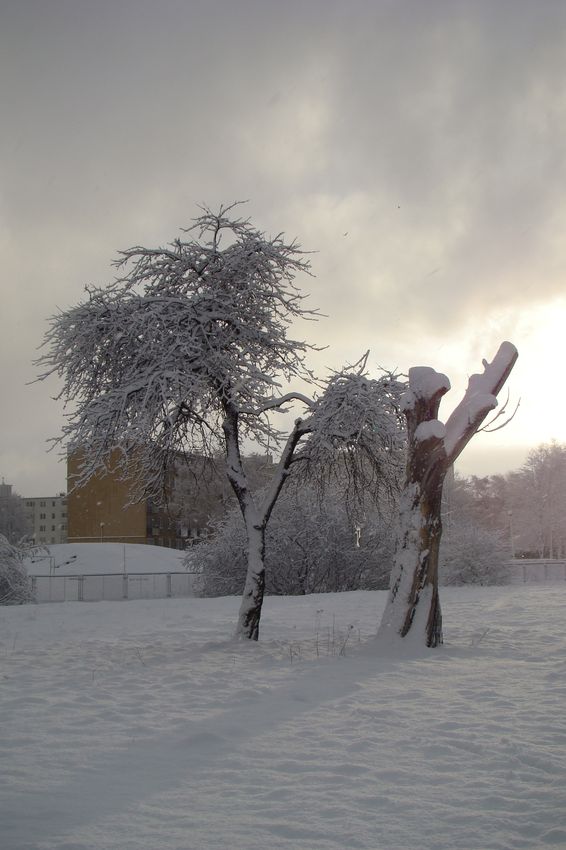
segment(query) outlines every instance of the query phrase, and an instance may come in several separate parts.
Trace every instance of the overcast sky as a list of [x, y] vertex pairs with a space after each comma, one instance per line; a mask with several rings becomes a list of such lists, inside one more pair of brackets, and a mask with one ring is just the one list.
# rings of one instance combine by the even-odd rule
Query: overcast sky
[[85, 284], [103, 284], [112, 279], [110, 263], [118, 250], [134, 244], [158, 245], [170, 241], [198, 212], [196, 205], [249, 199], [248, 214], [267, 233], [283, 231], [313, 251], [314, 278], [301, 282], [327, 318], [308, 328], [312, 341], [330, 345], [315, 364], [318, 370], [354, 361], [370, 347], [372, 369], [430, 365], [449, 375], [453, 385], [441, 408], [445, 417], [459, 399], [467, 378], [509, 338], [521, 355], [509, 382], [512, 400], [522, 399], [516, 418], [504, 431], [478, 437], [466, 448], [458, 468], [465, 473], [487, 474], [519, 467], [529, 447], [551, 440], [566, 441], [566, 237], [566, 3], [561, 0], [310, 0], [0, 0], [0, 250], [3, 280], [0, 474], [23, 495], [46, 495], [65, 488], [65, 467], [45, 451], [47, 439], [59, 433], [62, 414], [56, 383], [28, 385], [36, 373], [32, 363], [50, 315], [81, 300]]

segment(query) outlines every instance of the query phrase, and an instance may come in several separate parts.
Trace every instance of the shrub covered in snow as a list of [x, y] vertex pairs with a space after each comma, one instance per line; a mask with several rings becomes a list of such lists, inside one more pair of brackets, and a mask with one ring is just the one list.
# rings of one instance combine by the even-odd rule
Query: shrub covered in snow
[[508, 548], [498, 533], [464, 520], [455, 523], [444, 536], [441, 545], [439, 562], [441, 583], [445, 585], [462, 585], [466, 584], [487, 585], [505, 584], [509, 578], [509, 569], [506, 563], [509, 557]]
[[[266, 535], [266, 589], [268, 593], [286, 595], [366, 589], [386, 589], [388, 582], [393, 546], [393, 536], [389, 517], [379, 517], [377, 510], [366, 513], [362, 521], [357, 521], [336, 488], [329, 488], [319, 495], [311, 485], [295, 486], [286, 489], [275, 506]], [[191, 569], [200, 572], [200, 592], [207, 596], [235, 594], [240, 592], [245, 579], [247, 559], [245, 530], [237, 511], [233, 511], [214, 528], [214, 533], [208, 541], [192, 549], [189, 556]]]
[[23, 560], [26, 554], [25, 550], [10, 543], [5, 536], [0, 535], [0, 604], [17, 604], [32, 601], [33, 597], [30, 581]]

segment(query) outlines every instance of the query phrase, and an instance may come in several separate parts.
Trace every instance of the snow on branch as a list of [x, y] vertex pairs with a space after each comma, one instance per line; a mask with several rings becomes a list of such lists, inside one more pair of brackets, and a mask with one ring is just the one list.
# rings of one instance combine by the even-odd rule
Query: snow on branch
[[16, 546], [10, 543], [4, 535], [0, 534], [0, 605], [19, 604], [33, 600], [32, 586], [24, 564], [25, 556], [38, 551], [38, 547], [22, 546]]
[[364, 374], [342, 371], [331, 376], [322, 394], [317, 400], [312, 414], [306, 423], [313, 436], [311, 443], [336, 445], [358, 444], [366, 438], [388, 444], [394, 442], [398, 436], [398, 422], [400, 418], [399, 400], [405, 386], [395, 374], [385, 374], [378, 379], [370, 379]]
[[445, 439], [446, 433], [446, 427], [439, 419], [432, 419], [419, 423], [414, 432], [414, 439], [417, 441], [425, 441], [433, 438], [439, 440]]
[[517, 348], [509, 342], [503, 342], [491, 363], [483, 359], [484, 372], [469, 377], [468, 386], [463, 398], [446, 422], [446, 435], [444, 441], [445, 450], [450, 463], [455, 460], [478, 429], [485, 418], [497, 405], [497, 395], [507, 379], [518, 356]]
[[414, 407], [417, 401], [421, 400], [427, 402], [446, 393], [450, 388], [450, 382], [446, 375], [436, 372], [432, 367], [412, 367], [409, 371], [409, 388], [403, 395], [401, 401], [401, 407], [403, 411], [408, 411]]
[[300, 392], [289, 392], [280, 397], [272, 399], [264, 404], [259, 408], [253, 411], [242, 408], [240, 411], [241, 414], [248, 414], [259, 415], [270, 410], [278, 410], [278, 412], [287, 412], [286, 405], [294, 401], [299, 401], [306, 407], [313, 410], [315, 406], [315, 401], [311, 398]]
[[[108, 454], [121, 445], [146, 447], [152, 470], [164, 469], [171, 454], [182, 451], [210, 454], [223, 444], [222, 424], [228, 408], [237, 415], [240, 434], [270, 447], [281, 437], [264, 412], [277, 406], [272, 397], [282, 383], [295, 379], [311, 382], [313, 377], [305, 356], [316, 347], [289, 335], [290, 324], [297, 318], [315, 319], [319, 312], [306, 307], [305, 298], [293, 281], [298, 272], [311, 273], [308, 260], [297, 242], [286, 242], [282, 234], [269, 238], [244, 219], [230, 217], [235, 205], [228, 205], [215, 213], [206, 207], [190, 227], [165, 248], [134, 247], [122, 252], [115, 263], [122, 275], [105, 288], [91, 287], [81, 303], [52, 317], [44, 342], [45, 353], [38, 361], [41, 381], [54, 373], [63, 381], [59, 396], [69, 407], [61, 441], [65, 447], [89, 446], [84, 478], [103, 468]], [[161, 472], [155, 472], [151, 488], [157, 492]]]
[[406, 441], [405, 423], [400, 408], [400, 399], [407, 385], [397, 374], [385, 373], [376, 379], [371, 379], [363, 372], [367, 356], [356, 365], [357, 371], [343, 370], [332, 375], [320, 397], [316, 401], [312, 413], [301, 425], [303, 431], [310, 436], [296, 459], [306, 463], [308, 475], [326, 476], [331, 469], [347, 471], [355, 489], [373, 489], [375, 494], [380, 490], [395, 486], [402, 463]]

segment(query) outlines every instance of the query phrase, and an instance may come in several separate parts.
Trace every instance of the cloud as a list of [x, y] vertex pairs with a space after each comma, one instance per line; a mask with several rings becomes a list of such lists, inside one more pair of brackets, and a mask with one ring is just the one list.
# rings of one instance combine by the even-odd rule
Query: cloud
[[454, 372], [464, 375], [505, 336], [524, 335], [524, 313], [553, 302], [563, 289], [564, 268], [566, 94], [566, 10], [562, 2], [515, 0], [373, 2], [222, 0], [97, 2], [20, 0], [0, 12], [0, 94], [3, 105], [3, 132], [0, 138], [0, 237], [4, 277], [13, 296], [4, 305], [9, 332], [0, 342], [4, 362], [12, 364], [3, 377], [3, 393], [28, 424], [12, 434], [2, 462], [6, 474], [14, 475], [30, 445], [39, 446], [57, 427], [57, 414], [45, 388], [23, 388], [33, 372], [30, 362], [50, 314], [79, 300], [86, 283], [103, 283], [112, 277], [110, 263], [118, 249], [134, 244], [158, 244], [171, 240], [196, 212], [196, 205], [250, 198], [249, 213], [261, 228], [298, 237], [311, 256], [316, 277], [303, 283], [328, 318], [304, 332], [331, 348], [319, 357], [320, 366], [337, 366], [369, 347], [384, 367], [448, 358]]

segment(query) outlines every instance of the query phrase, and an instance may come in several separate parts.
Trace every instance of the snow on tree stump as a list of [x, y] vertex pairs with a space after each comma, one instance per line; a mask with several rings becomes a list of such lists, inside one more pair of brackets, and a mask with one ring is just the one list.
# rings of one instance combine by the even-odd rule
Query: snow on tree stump
[[438, 570], [439, 550], [442, 532], [441, 507], [443, 484], [448, 470], [488, 415], [497, 405], [497, 395], [507, 379], [517, 358], [517, 351], [511, 343], [503, 342], [491, 364], [483, 360], [484, 372], [471, 376], [463, 398], [444, 425], [438, 418], [440, 401], [450, 388], [450, 382], [446, 376], [429, 367], [410, 368], [408, 389], [401, 401], [407, 422], [409, 443], [405, 482], [402, 494], [396, 548], [388, 598], [378, 633], [380, 639], [414, 638], [418, 644], [434, 648], [443, 642], [441, 609], [438, 588]]

